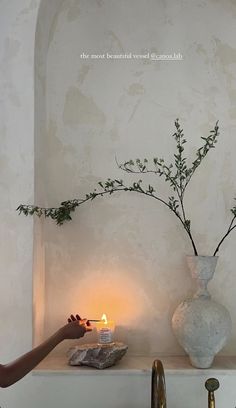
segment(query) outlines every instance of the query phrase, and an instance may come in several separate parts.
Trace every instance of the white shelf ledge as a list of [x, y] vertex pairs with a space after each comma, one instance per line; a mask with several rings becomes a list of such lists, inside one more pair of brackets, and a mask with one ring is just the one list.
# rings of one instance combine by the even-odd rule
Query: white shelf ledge
[[89, 367], [72, 367], [67, 364], [67, 360], [65, 356], [50, 356], [45, 359], [32, 371], [34, 375], [96, 375], [150, 375], [151, 371], [152, 363], [155, 358], [158, 358], [162, 361], [166, 375], [190, 375], [194, 376], [205, 375], [209, 376], [224, 375], [236, 375], [236, 356], [217, 356], [212, 367], [208, 369], [197, 369], [191, 366], [187, 357], [183, 356], [161, 356], [151, 357], [129, 356], [127, 355], [115, 366], [101, 370]]

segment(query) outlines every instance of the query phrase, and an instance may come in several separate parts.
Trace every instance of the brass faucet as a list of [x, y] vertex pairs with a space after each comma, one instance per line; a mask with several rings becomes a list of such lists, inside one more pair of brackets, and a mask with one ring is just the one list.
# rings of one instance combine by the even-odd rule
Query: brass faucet
[[208, 408], [215, 408], [215, 402], [214, 391], [218, 389], [219, 387], [219, 382], [217, 379], [213, 378], [208, 378], [205, 383], [205, 387], [208, 391]]
[[[166, 408], [166, 387], [164, 369], [161, 360], [154, 360], [152, 366], [152, 378], [151, 401], [151, 408]], [[219, 381], [215, 378], [208, 378], [205, 383], [205, 386], [208, 392], [208, 408], [215, 408], [215, 400], [214, 391], [218, 390], [219, 386], [220, 386]]]
[[163, 366], [161, 361], [156, 359], [153, 363], [152, 368], [152, 375], [151, 396], [151, 408], [166, 408], [166, 393], [165, 378]]
[[[166, 401], [166, 391], [165, 380], [164, 369], [161, 361], [157, 359], [158, 360], [154, 360], [152, 367], [152, 372], [151, 395], [151, 408], [167, 408]], [[208, 391], [208, 408], [215, 408], [215, 400], [214, 393], [219, 387], [219, 381], [214, 378], [208, 378], [205, 383], [205, 387]]]

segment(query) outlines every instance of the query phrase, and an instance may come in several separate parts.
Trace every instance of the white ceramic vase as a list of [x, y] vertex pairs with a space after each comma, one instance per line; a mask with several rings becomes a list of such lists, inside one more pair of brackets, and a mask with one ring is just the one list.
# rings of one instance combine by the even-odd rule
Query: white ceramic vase
[[231, 333], [231, 329], [232, 325], [230, 315], [227, 309], [216, 301], [212, 300], [207, 288], [207, 284], [213, 277], [218, 258], [215, 256], [188, 256], [187, 261], [192, 277], [196, 281], [197, 290], [192, 298], [184, 300], [177, 308], [174, 313], [172, 320], [172, 327], [177, 339], [179, 343], [184, 349], [189, 356], [191, 364], [195, 367], [200, 368], [209, 368], [212, 364], [215, 356], [222, 348], [225, 344]]

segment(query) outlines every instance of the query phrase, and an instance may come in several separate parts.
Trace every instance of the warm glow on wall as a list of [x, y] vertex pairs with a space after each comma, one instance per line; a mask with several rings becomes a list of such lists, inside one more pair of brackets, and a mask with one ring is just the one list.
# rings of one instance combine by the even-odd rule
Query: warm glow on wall
[[145, 302], [145, 295], [139, 285], [119, 271], [103, 273], [93, 271], [87, 276], [79, 280], [77, 287], [74, 285], [71, 289], [71, 310], [79, 311], [83, 316], [89, 318], [100, 319], [104, 312], [105, 311], [111, 320], [115, 320], [117, 325], [132, 325], [132, 321], [140, 319], [143, 313], [143, 302]]

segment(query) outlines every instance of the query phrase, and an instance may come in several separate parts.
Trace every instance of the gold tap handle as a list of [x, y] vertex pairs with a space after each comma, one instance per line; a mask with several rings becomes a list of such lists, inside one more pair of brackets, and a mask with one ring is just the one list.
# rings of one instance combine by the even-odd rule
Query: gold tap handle
[[161, 361], [156, 359], [153, 363], [152, 370], [152, 383], [151, 404], [151, 408], [166, 408], [166, 391], [165, 380], [164, 369]]
[[219, 387], [220, 385], [218, 380], [214, 378], [208, 378], [205, 383], [205, 387], [208, 391], [208, 408], [215, 408], [215, 402], [214, 391], [216, 391]]

